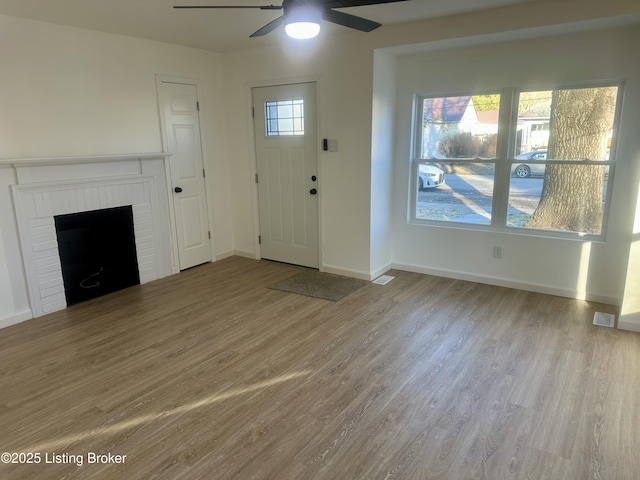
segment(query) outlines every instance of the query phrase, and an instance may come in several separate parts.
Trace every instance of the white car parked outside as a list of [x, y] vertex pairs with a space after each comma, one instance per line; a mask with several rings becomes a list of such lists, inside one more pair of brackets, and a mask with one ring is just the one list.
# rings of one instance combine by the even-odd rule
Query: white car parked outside
[[443, 170], [432, 165], [420, 164], [418, 172], [418, 186], [420, 191], [425, 190], [430, 188], [434, 188], [445, 184], [445, 174]]

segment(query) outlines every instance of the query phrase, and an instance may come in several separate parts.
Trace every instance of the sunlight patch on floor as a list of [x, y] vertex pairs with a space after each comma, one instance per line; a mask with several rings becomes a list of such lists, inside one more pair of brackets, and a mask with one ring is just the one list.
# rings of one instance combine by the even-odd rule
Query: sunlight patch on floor
[[117, 434], [125, 430], [175, 415], [188, 413], [198, 409], [204, 408], [231, 398], [250, 393], [309, 375], [312, 370], [304, 370], [289, 374], [283, 375], [244, 387], [217, 394], [165, 411], [153, 414], [143, 415], [116, 423], [116, 424], [97, 428], [81, 433], [71, 435], [38, 445], [22, 449], [26, 451], [50, 451], [69, 444], [82, 441], [100, 436]]

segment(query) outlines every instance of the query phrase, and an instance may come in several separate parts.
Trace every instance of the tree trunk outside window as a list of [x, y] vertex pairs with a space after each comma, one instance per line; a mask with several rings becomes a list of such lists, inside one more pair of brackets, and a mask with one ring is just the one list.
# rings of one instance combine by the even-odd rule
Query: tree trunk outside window
[[[553, 92], [551, 111], [550, 138], [547, 158], [553, 160], [607, 160], [607, 144], [613, 124], [617, 87], [595, 88], [557, 90]], [[527, 223], [527, 227], [590, 233], [601, 233], [603, 213], [603, 190], [605, 171], [605, 166], [547, 165], [540, 202], [537, 208]]]

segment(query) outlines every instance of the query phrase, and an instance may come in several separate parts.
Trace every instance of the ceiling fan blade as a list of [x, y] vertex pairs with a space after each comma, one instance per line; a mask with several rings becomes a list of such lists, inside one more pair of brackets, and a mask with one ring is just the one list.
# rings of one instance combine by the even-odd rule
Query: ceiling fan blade
[[263, 36], [269, 33], [274, 30], [278, 27], [284, 24], [284, 16], [280, 16], [271, 22], [267, 24], [252, 34], [251, 33], [250, 38], [256, 37]]
[[323, 13], [323, 18], [324, 20], [350, 28], [365, 32], [369, 32], [381, 26], [381, 24], [364, 18], [332, 10], [325, 10]]
[[217, 6], [197, 5], [186, 5], [184, 6], [173, 6], [174, 9], [249, 9], [272, 10], [280, 10], [283, 8], [282, 5], [265, 5], [261, 6], [233, 5], [222, 6], [216, 5]]
[[[345, 8], [370, 5], [400, 2], [409, 0], [283, 0], [282, 5], [264, 5], [260, 6], [254, 5], [184, 5], [174, 6], [175, 9], [249, 9], [272, 10], [284, 10], [285, 15], [300, 7], [312, 4], [316, 5], [322, 9], [322, 16], [324, 20], [333, 23], [364, 32], [369, 32], [381, 26], [381, 24], [377, 22], [353, 15], [333, 10], [335, 8]], [[285, 23], [285, 16], [283, 15], [262, 27], [249, 37], [255, 37], [264, 36]]]
[[372, 5], [407, 1], [409, 0], [334, 0], [326, 0], [324, 3], [325, 8], [343, 8]]

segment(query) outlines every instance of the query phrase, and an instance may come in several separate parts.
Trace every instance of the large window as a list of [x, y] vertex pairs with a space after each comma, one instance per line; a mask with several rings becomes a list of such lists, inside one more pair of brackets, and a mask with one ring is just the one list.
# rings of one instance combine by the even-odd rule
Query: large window
[[617, 107], [621, 89], [617, 84], [529, 90], [512, 88], [479, 94], [417, 97], [416, 106], [416, 128], [412, 175], [413, 221], [417, 223], [453, 224], [558, 236], [576, 236], [603, 237], [605, 228], [608, 200], [611, 194], [614, 164], [615, 133], [617, 129]]

